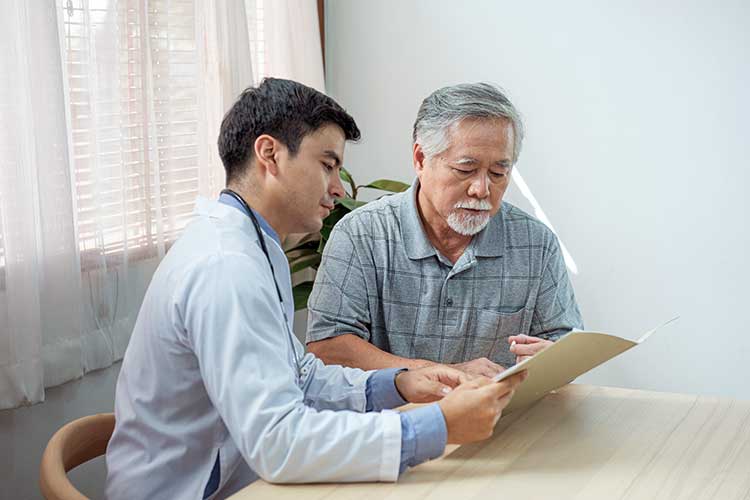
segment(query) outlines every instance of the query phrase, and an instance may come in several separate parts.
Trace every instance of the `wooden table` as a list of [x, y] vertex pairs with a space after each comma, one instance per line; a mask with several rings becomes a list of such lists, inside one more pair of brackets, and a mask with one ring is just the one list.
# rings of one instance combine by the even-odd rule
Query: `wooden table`
[[417, 466], [403, 474], [397, 483], [278, 485], [257, 481], [236, 494], [233, 499], [377, 500], [400, 499], [446, 499], [450, 500], [507, 498], [512, 499], [705, 499], [750, 499], [750, 403], [719, 398], [641, 391], [573, 384], [550, 394], [530, 408], [502, 417], [492, 439], [480, 443], [449, 448], [443, 458]]

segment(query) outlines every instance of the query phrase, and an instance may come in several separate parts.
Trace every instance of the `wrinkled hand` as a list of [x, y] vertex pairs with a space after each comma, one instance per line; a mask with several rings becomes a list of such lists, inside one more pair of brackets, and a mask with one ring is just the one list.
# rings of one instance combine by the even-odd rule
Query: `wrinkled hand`
[[439, 400], [448, 394], [456, 387], [471, 380], [472, 377], [458, 370], [445, 365], [435, 364], [430, 366], [398, 373], [395, 379], [396, 388], [404, 399], [413, 403], [425, 403]]
[[531, 357], [553, 343], [552, 341], [522, 334], [522, 335], [511, 336], [507, 339], [510, 345], [510, 352], [516, 355], [516, 363], [520, 363], [522, 361]]
[[438, 403], [445, 417], [448, 437], [447, 441], [451, 444], [462, 444], [482, 440], [491, 436], [495, 426], [512, 397], [516, 388], [527, 376], [527, 371], [522, 371], [500, 382], [493, 382], [490, 378], [480, 377], [459, 386]]
[[506, 369], [500, 365], [493, 362], [488, 359], [483, 357], [472, 360], [466, 362], [448, 365], [470, 375], [477, 376], [482, 376], [491, 378]]

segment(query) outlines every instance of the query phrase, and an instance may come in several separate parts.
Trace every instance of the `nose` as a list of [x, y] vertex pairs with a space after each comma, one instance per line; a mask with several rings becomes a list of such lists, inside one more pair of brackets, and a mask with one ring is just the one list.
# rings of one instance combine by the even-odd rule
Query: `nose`
[[340, 176], [340, 172], [338, 169], [330, 178], [328, 193], [334, 198], [339, 199], [345, 197], [345, 190], [342, 183]]
[[480, 173], [475, 179], [473, 179], [469, 187], [468, 195], [474, 197], [481, 199], [488, 197], [490, 193], [489, 190], [489, 181], [486, 174]]

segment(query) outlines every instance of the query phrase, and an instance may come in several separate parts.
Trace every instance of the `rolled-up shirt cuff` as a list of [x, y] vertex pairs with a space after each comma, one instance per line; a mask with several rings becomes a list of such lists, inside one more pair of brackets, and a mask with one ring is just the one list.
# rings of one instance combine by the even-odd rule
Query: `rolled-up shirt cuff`
[[444, 452], [447, 441], [447, 428], [443, 414], [436, 402], [432, 404], [401, 413], [402, 442], [401, 447], [401, 461], [399, 473], [403, 473], [406, 468], [415, 466], [425, 461], [439, 457]]
[[395, 384], [395, 378], [398, 373], [407, 370], [404, 368], [388, 368], [375, 371], [367, 380], [366, 385], [366, 412], [384, 410], [401, 406], [407, 403], [401, 396], [398, 391]]

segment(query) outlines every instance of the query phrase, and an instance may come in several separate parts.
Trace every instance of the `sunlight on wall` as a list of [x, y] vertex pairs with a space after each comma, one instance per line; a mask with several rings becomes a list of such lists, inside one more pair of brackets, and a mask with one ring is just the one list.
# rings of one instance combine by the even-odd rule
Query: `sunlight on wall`
[[578, 268], [572, 256], [567, 249], [564, 243], [557, 233], [538, 202], [523, 178], [517, 166], [512, 170], [512, 177], [519, 189], [521, 193], [533, 207], [535, 216], [551, 230], [554, 234], [558, 236], [566, 265], [570, 272], [577, 275], [578, 273]]

